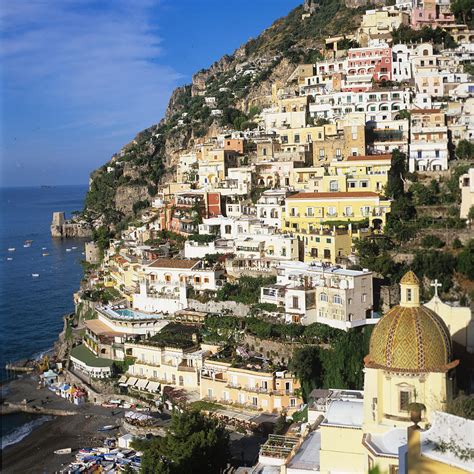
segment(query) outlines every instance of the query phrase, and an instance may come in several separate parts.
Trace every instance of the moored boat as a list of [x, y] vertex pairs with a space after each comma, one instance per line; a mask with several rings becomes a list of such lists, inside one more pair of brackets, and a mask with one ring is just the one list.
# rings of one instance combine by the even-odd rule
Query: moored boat
[[58, 449], [54, 451], [54, 454], [60, 454], [58, 455], [66, 454], [70, 454], [72, 452], [72, 448], [61, 448], [63, 449]]

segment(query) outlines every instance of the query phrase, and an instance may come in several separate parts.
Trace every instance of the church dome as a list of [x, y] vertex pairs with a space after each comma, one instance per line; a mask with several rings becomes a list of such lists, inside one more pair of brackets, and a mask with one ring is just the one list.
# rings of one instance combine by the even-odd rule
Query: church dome
[[413, 272], [409, 272], [401, 279], [401, 304], [390, 309], [380, 320], [375, 327], [371, 336], [369, 353], [365, 360], [366, 367], [384, 369], [396, 372], [436, 372], [445, 371], [454, 366], [452, 362], [452, 350], [450, 333], [444, 321], [433, 311], [419, 304], [418, 293], [419, 280]]

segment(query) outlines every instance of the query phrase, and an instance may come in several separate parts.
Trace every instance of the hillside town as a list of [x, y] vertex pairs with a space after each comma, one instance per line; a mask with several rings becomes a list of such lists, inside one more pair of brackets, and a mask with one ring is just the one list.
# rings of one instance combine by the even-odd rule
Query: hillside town
[[[213, 124], [178, 153], [176, 165], [153, 191], [153, 199], [134, 204], [134, 218], [112, 236], [100, 227], [85, 248], [84, 279], [75, 297], [76, 314], [67, 319], [64, 333], [66, 369], [93, 403], [113, 399], [135, 400], [153, 409], [182, 411], [190, 407], [224, 423], [228, 429], [250, 439], [256, 432], [262, 437], [255, 454], [232, 460], [236, 473], [294, 474], [342, 472], [365, 473], [466, 473], [474, 471], [473, 371], [474, 327], [471, 310], [474, 299], [474, 243], [471, 227], [474, 216], [474, 30], [454, 14], [450, 0], [398, 1], [364, 10], [357, 31], [327, 38], [315, 62], [293, 64], [288, 76], [272, 83], [268, 96], [246, 98], [245, 115], [226, 105], [224, 99], [235, 93], [235, 84], [259, 77], [269, 61], [248, 61], [206, 83], [193, 84], [194, 110], [182, 110], [173, 123], [173, 134], [205, 117]], [[105, 175], [128, 172], [127, 150], [120, 151], [106, 166]], [[318, 2], [307, 1], [299, 20], [303, 24], [318, 14]], [[146, 419], [127, 421], [139, 437], [153, 431]]]

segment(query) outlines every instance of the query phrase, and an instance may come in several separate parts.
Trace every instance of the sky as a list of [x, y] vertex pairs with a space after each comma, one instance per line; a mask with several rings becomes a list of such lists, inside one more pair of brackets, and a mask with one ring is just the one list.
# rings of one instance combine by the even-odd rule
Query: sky
[[28, 0], [10, 1], [4, 0], [0, 7], [0, 186], [20, 186], [86, 184], [90, 172], [103, 164], [141, 130], [158, 122], [162, 118], [170, 95], [175, 87], [190, 82], [192, 74], [210, 65], [226, 53], [230, 53], [302, 2], [298, 0]]

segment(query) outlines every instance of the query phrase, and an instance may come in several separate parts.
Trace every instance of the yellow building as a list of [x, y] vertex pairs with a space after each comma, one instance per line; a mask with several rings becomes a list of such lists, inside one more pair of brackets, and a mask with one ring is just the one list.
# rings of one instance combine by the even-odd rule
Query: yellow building
[[373, 192], [339, 192], [301, 193], [286, 197], [285, 206], [282, 216], [282, 230], [297, 233], [302, 231], [311, 232], [321, 224], [329, 224], [343, 221], [348, 223], [368, 220], [371, 227], [382, 228], [386, 222], [386, 216], [390, 211], [390, 201]]
[[391, 155], [370, 155], [366, 156], [348, 156], [345, 160], [339, 161], [333, 161], [322, 166], [307, 168], [295, 168], [291, 175], [290, 182], [292, 187], [296, 190], [311, 192], [331, 192], [366, 191], [382, 193], [388, 181], [388, 175], [391, 165]]
[[310, 232], [304, 231], [295, 234], [304, 245], [304, 253], [303, 261], [308, 263], [315, 260], [322, 261], [334, 264], [344, 263], [344, 261], [354, 250], [354, 240], [364, 238], [370, 235], [370, 231], [366, 229], [352, 230], [350, 223], [348, 227], [325, 226], [321, 226]]
[[419, 282], [413, 272], [409, 272], [401, 279], [401, 303], [384, 315], [375, 327], [371, 337], [369, 353], [365, 359], [364, 401], [352, 400], [342, 400], [331, 403], [321, 427], [321, 473], [340, 472], [366, 472], [377, 465], [381, 472], [398, 473], [399, 451], [407, 442], [407, 429], [415, 419], [409, 412], [415, 409], [409, 404], [415, 402], [425, 405], [420, 415], [420, 426], [425, 427], [432, 422], [434, 413], [443, 409], [452, 396], [454, 386], [452, 370], [459, 362], [452, 360], [452, 349], [449, 331], [442, 319], [434, 312], [420, 304]]
[[261, 367], [261, 364], [252, 364], [245, 361], [240, 364], [220, 359], [216, 357], [207, 359], [201, 372], [200, 397], [204, 399], [232, 405], [240, 406], [272, 413], [284, 412], [290, 414], [300, 409], [303, 402], [300, 393], [300, 386], [298, 380], [287, 370], [278, 370]]

